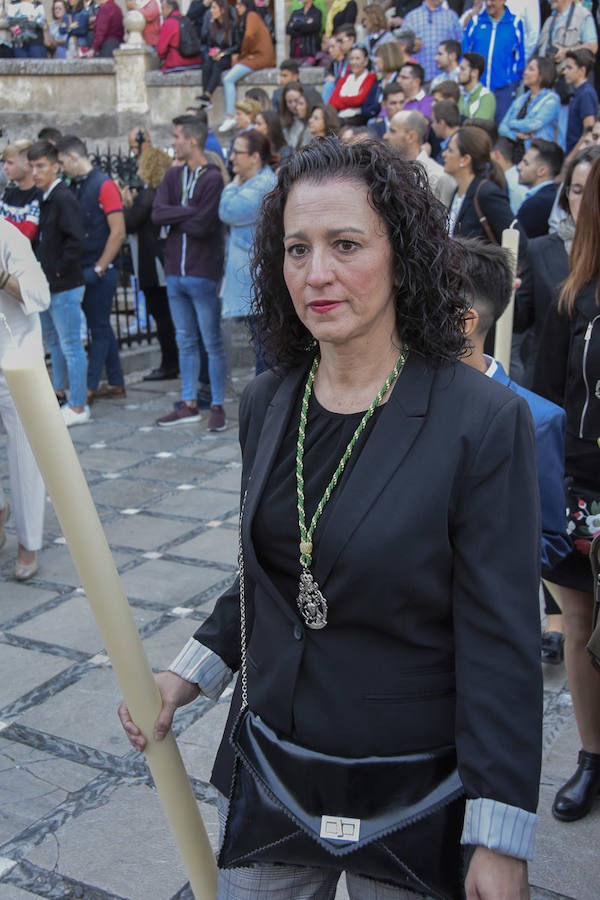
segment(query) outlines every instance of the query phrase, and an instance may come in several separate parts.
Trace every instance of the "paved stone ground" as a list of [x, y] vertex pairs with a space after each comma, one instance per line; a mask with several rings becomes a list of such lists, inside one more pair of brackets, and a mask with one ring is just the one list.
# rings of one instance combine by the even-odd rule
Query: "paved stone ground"
[[[31, 582], [19, 586], [10, 577], [17, 544], [9, 523], [7, 544], [0, 553], [0, 900], [79, 898], [86, 900], [187, 900], [192, 895], [142, 757], [129, 749], [116, 717], [119, 691], [50, 503], [39, 572]], [[236, 568], [236, 530], [240, 472], [235, 401], [227, 403], [230, 430], [212, 436], [204, 423], [172, 429], [158, 429], [153, 422], [178, 398], [177, 383], [146, 384], [138, 381], [129, 385], [126, 399], [97, 401], [90, 424], [73, 429], [72, 435], [153, 668], [163, 668], [211, 609], [217, 596], [230, 581]], [[531, 868], [532, 897], [594, 900], [599, 896], [600, 857], [597, 846], [600, 805], [584, 822], [561, 826], [548, 814], [553, 791], [572, 770], [578, 742], [563, 667], [546, 672], [545, 751], [537, 857]], [[216, 811], [208, 777], [227, 712], [228, 695], [217, 704], [202, 700], [178, 714], [175, 732], [213, 845], [217, 837]], [[4, 434], [0, 433], [0, 476], [8, 488]], [[239, 388], [250, 372], [238, 370], [233, 386]], [[342, 882], [337, 897], [347, 896]]]

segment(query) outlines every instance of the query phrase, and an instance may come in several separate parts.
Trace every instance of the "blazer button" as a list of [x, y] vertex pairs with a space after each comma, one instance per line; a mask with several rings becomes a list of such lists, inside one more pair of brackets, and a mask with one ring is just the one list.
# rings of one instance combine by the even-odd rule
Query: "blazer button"
[[299, 625], [295, 625], [293, 633], [295, 639], [299, 641], [303, 639], [303, 632], [300, 626]]

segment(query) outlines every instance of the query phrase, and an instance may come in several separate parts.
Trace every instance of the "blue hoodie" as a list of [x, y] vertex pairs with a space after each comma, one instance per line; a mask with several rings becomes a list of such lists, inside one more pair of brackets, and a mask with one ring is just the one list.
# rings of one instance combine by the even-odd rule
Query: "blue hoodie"
[[505, 7], [504, 13], [499, 21], [492, 19], [486, 11], [472, 17], [463, 39], [463, 52], [475, 52], [480, 54], [486, 59], [486, 67], [481, 80], [486, 87], [493, 91], [512, 83], [518, 82], [524, 69], [525, 62], [523, 25], [521, 19], [513, 14]]

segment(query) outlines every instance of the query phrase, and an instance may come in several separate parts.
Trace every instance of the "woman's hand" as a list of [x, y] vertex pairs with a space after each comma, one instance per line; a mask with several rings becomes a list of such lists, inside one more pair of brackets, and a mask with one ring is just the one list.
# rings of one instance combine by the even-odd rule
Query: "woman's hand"
[[527, 873], [527, 863], [514, 857], [510, 857], [479, 845], [474, 853], [469, 866], [465, 883], [466, 895], [467, 900], [527, 900], [530, 896]]
[[[154, 736], [156, 740], [162, 740], [170, 729], [175, 711], [180, 707], [190, 703], [199, 696], [200, 690], [197, 685], [187, 681], [169, 670], [155, 675], [155, 680], [159, 689], [162, 701], [162, 708], [156, 720], [154, 730]], [[147, 742], [145, 737], [131, 718], [129, 711], [124, 700], [118, 708], [119, 718], [129, 740], [134, 748], [140, 751], [145, 749]]]

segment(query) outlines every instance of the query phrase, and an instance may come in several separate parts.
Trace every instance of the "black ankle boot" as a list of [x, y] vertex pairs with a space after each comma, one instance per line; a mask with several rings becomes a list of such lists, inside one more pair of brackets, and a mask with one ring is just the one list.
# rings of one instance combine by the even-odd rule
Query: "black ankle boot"
[[575, 821], [587, 815], [591, 808], [600, 788], [600, 755], [581, 750], [578, 756], [578, 767], [574, 774], [557, 793], [552, 808], [553, 816], [562, 821]]

